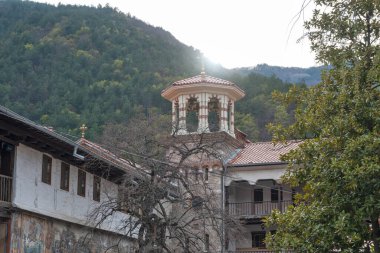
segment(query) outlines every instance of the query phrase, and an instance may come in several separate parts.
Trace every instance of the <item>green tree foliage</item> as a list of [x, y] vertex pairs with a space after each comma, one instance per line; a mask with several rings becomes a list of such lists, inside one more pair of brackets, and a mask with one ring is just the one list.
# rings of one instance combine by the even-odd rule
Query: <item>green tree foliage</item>
[[[131, 16], [109, 7], [93, 7], [62, 5], [55, 6], [25, 1], [0, 1], [0, 103], [5, 106], [35, 121], [52, 126], [57, 130], [78, 136], [80, 124], [85, 123], [89, 126], [88, 137], [93, 138], [101, 133], [106, 124], [124, 124], [139, 113], [147, 114], [150, 108], [169, 115], [172, 106], [160, 96], [161, 91], [173, 81], [199, 74], [201, 67], [201, 53], [193, 48], [182, 44], [169, 33], [160, 28], [151, 26]], [[264, 126], [274, 118], [274, 109], [270, 94], [274, 89], [285, 91], [291, 86], [273, 77], [269, 78], [255, 74], [249, 75], [226, 69], [206, 61], [206, 69], [208, 74], [234, 81], [247, 91], [247, 96], [237, 104], [237, 110], [253, 116], [259, 129], [259, 139], [269, 139], [270, 137]]]
[[58, 5], [58, 7], [39, 3], [15, 1], [0, 1], [0, 72], [1, 103], [34, 120], [39, 120], [44, 115], [44, 123], [65, 131], [79, 127], [80, 122], [86, 122], [93, 130], [98, 129], [106, 123], [126, 121], [137, 113], [135, 107], [141, 105], [145, 108], [160, 108], [167, 112], [171, 107], [161, 99], [160, 92], [169, 83], [176, 79], [195, 74], [198, 71], [200, 52], [179, 42], [169, 33], [160, 28], [153, 27], [135, 18], [108, 7], [86, 7]]
[[[237, 74], [231, 76], [230, 80], [231, 80], [240, 85], [246, 92], [246, 96], [240, 101], [236, 103], [235, 111], [244, 114], [250, 114], [255, 122], [257, 129], [253, 130], [259, 132], [252, 137], [249, 133], [251, 130], [246, 130], [252, 126], [244, 126], [240, 121], [239, 123], [240, 118], [236, 119], [237, 128], [244, 128], [247, 132], [248, 136], [253, 140], [269, 140], [271, 136], [266, 127], [269, 123], [275, 121], [275, 114], [278, 106], [278, 102], [274, 101], [272, 97], [272, 91], [287, 92], [292, 85], [290, 84], [284, 83], [279, 79], [274, 76], [269, 78], [252, 72], [250, 75], [244, 76]], [[296, 87], [306, 87], [303, 85], [299, 85]]]
[[259, 130], [258, 128], [255, 120], [251, 114], [246, 114], [238, 112], [236, 112], [235, 115], [236, 127], [243, 132], [248, 135], [250, 140], [253, 141], [258, 141], [259, 139]]
[[295, 106], [295, 122], [287, 127], [276, 124], [270, 125], [276, 140], [281, 142], [291, 137], [304, 140], [300, 147], [283, 158], [290, 163], [284, 180], [294, 186], [302, 187], [303, 192], [297, 196], [297, 204], [282, 215], [277, 212], [268, 218], [269, 225], [278, 225], [277, 234], [267, 238], [268, 244], [275, 249], [290, 248], [300, 252], [380, 252], [379, 244], [380, 188], [380, 110], [380, 93], [379, 89], [380, 73], [380, 1], [365, 0], [354, 1], [332, 0], [314, 0], [317, 7], [311, 20], [306, 23], [313, 49], [319, 61], [333, 66], [322, 77], [322, 83], [308, 90], [293, 87], [287, 94], [276, 94], [277, 98], [285, 104]]

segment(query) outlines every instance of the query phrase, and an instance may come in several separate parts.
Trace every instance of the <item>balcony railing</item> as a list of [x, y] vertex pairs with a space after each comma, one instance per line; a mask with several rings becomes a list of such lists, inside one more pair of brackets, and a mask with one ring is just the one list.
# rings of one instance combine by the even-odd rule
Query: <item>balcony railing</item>
[[273, 201], [257, 202], [250, 202], [232, 203], [228, 203], [227, 207], [230, 215], [239, 216], [262, 216], [269, 215], [272, 211], [276, 209], [282, 212], [286, 210], [289, 205], [293, 205], [291, 200], [285, 200], [287, 201], [271, 202]]
[[0, 175], [0, 202], [11, 202], [12, 184], [12, 177], [7, 176], [3, 175]]
[[228, 253], [274, 253], [274, 251], [266, 250], [262, 249], [264, 250], [244, 250], [240, 251], [242, 250], [234, 251], [228, 251]]
[[228, 251], [228, 253], [275, 253], [274, 251], [266, 250], [262, 249], [264, 250], [247, 250], [239, 251], [241, 250], [235, 251]]
[[228, 251], [228, 253], [293, 253], [293, 251], [286, 250], [278, 251], [273, 251], [265, 249], [256, 249], [258, 250], [254, 249], [256, 250], [242, 250], [232, 251]]

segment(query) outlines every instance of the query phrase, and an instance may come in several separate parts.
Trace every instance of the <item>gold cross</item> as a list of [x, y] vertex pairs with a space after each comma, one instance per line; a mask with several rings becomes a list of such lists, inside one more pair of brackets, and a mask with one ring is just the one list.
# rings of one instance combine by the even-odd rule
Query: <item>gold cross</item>
[[84, 138], [85, 136], [85, 131], [88, 129], [85, 124], [81, 124], [83, 125], [79, 128], [81, 131], [81, 137]]

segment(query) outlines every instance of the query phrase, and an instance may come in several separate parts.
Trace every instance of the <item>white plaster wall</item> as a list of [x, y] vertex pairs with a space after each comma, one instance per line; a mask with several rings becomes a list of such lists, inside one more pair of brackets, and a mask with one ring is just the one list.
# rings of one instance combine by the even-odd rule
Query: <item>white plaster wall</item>
[[[12, 204], [15, 206], [25, 210], [83, 225], [89, 225], [89, 213], [101, 203], [93, 200], [93, 175], [86, 172], [86, 197], [78, 196], [77, 191], [78, 168], [70, 165], [70, 180], [69, 191], [60, 190], [61, 161], [52, 157], [52, 172], [51, 185], [42, 182], [42, 159], [43, 153], [21, 144], [16, 148], [16, 157], [13, 184], [13, 199]], [[119, 187], [115, 184], [102, 178], [101, 181], [101, 202], [106, 200], [110, 197], [117, 197]], [[102, 226], [103, 229], [115, 231], [116, 227], [120, 220], [124, 219], [129, 216], [123, 213], [117, 213], [111, 218], [109, 222]]]
[[281, 181], [281, 177], [285, 171], [285, 165], [275, 165], [271, 166], [267, 166], [263, 166], [241, 167], [243, 168], [236, 167], [232, 167], [228, 168], [228, 175], [226, 178], [226, 186], [230, 185], [232, 181], [242, 181], [244, 180], [249, 181], [250, 184], [255, 184], [257, 180], [273, 179], [271, 180]]

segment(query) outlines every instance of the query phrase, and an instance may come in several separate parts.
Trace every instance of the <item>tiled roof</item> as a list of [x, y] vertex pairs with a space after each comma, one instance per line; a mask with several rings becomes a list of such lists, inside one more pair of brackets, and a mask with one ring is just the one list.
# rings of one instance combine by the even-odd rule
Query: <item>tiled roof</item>
[[297, 148], [301, 141], [292, 141], [285, 144], [277, 144], [275, 145], [271, 142], [267, 142], [249, 143], [236, 155], [234, 159], [231, 160], [229, 164], [233, 166], [234, 165], [264, 164], [273, 163], [278, 163], [283, 162], [280, 160], [280, 156], [287, 153], [292, 150]]
[[245, 93], [242, 89], [232, 82], [218, 78], [206, 75], [203, 71], [200, 75], [195, 76], [174, 82], [164, 89], [161, 93], [162, 96], [170, 101], [187, 92], [194, 93], [198, 90], [203, 92], [206, 90], [213, 93], [217, 93], [222, 91], [228, 93], [230, 98], [236, 101], [244, 97]]
[[222, 85], [232, 86], [236, 86], [235, 84], [229, 81], [221, 79], [203, 74], [177, 81], [171, 84], [174, 86], [186, 85], [193, 84], [204, 83]]
[[85, 139], [86, 138], [81, 138], [78, 142], [79, 145], [94, 153], [97, 156], [113, 164], [118, 167], [125, 169], [132, 168], [131, 164], [127, 160], [120, 158], [113, 153], [97, 144]]
[[[130, 163], [126, 160], [118, 157], [114, 154], [98, 145], [83, 138], [77, 141], [74, 141], [63, 136], [56, 132], [51, 128], [40, 125], [12, 111], [7, 108], [0, 105], [0, 121], [12, 119], [11, 124], [15, 126], [15, 128], [20, 128], [25, 130], [30, 133], [33, 133], [38, 140], [42, 142], [46, 141], [46, 138], [55, 145], [54, 148], [55, 149], [65, 153], [63, 154], [70, 154], [79, 146], [80, 156], [85, 155], [85, 156], [89, 155], [109, 163], [122, 170], [130, 170], [132, 167]], [[80, 160], [80, 158], [73, 156], [73, 159], [77, 159]]]

